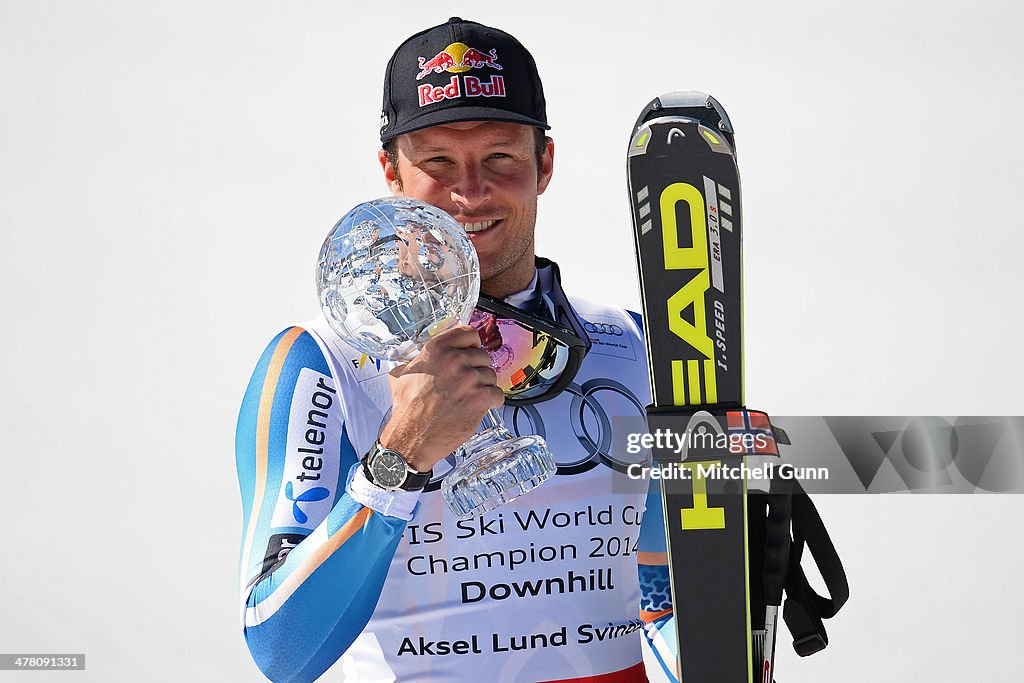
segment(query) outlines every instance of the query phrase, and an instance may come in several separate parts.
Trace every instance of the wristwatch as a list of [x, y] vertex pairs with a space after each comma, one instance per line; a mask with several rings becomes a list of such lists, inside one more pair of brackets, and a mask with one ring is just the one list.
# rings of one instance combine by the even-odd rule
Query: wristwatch
[[372, 483], [381, 488], [391, 491], [403, 490], [408, 491], [415, 491], [423, 489], [430, 480], [432, 475], [432, 470], [424, 474], [411, 468], [405, 458], [396, 451], [385, 448], [377, 441], [362, 461], [365, 476]]

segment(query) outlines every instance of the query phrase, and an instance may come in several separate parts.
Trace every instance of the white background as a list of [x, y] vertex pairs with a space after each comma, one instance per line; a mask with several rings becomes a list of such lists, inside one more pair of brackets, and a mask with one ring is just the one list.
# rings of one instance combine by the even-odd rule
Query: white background
[[[233, 426], [245, 383], [266, 342], [283, 327], [315, 313], [313, 267], [319, 244], [333, 223], [354, 204], [386, 193], [376, 160], [381, 79], [387, 58], [402, 38], [455, 14], [505, 28], [532, 49], [544, 80], [556, 149], [556, 177], [541, 202], [537, 250], [561, 262], [567, 289], [635, 308], [638, 302], [624, 178], [624, 152], [633, 119], [650, 97], [676, 88], [710, 91], [727, 107], [737, 130], [745, 206], [747, 392], [749, 404], [776, 414], [1023, 414], [1020, 307], [1022, 105], [1020, 11], [1008, 2], [591, 3], [517, 2], [420, 9], [410, 3], [0, 1], [0, 284], [3, 292], [0, 577], [0, 652], [86, 652], [86, 673], [34, 674], [38, 679], [108, 681], [261, 680], [241, 640], [235, 591], [240, 505], [234, 471]], [[780, 681], [1017, 681], [1023, 663], [1017, 520], [1024, 509], [1018, 496], [821, 496], [818, 501], [850, 575], [853, 598], [829, 630], [833, 642], [824, 653], [799, 661], [783, 640]]]

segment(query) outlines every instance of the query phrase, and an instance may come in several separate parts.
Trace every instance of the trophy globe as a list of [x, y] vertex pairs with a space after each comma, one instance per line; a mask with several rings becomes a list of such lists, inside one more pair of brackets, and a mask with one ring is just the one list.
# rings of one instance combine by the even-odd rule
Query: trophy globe
[[[391, 196], [357, 205], [334, 226], [321, 248], [316, 275], [318, 298], [324, 314], [333, 330], [352, 347], [378, 359], [408, 363], [432, 336], [457, 325], [468, 324], [478, 300], [480, 283], [479, 262], [474, 247], [461, 226], [447, 213], [422, 201]], [[442, 494], [454, 515], [462, 519], [480, 515], [533, 489], [551, 477], [557, 468], [545, 441], [537, 435], [514, 437], [504, 426], [498, 411], [488, 410], [480, 431], [456, 451], [457, 463], [441, 483]]]

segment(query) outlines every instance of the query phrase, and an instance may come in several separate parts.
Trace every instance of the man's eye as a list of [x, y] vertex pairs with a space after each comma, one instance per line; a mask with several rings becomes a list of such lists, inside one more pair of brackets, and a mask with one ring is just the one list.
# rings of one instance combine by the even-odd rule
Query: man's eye
[[443, 157], [434, 157], [429, 159], [428, 158], [428, 163], [445, 163], [449, 161], [447, 158]]

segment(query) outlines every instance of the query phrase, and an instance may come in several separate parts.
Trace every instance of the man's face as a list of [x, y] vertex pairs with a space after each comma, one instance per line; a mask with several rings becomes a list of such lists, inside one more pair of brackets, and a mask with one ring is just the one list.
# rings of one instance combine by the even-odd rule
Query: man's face
[[553, 146], [549, 139], [538, 170], [533, 129], [526, 125], [498, 122], [468, 122], [437, 126], [399, 136], [397, 140], [398, 168], [394, 168], [382, 150], [379, 157], [392, 194], [419, 199], [447, 211], [465, 228], [479, 255], [484, 292], [502, 297], [525, 288], [532, 279], [537, 198], [546, 188], [552, 173]]

